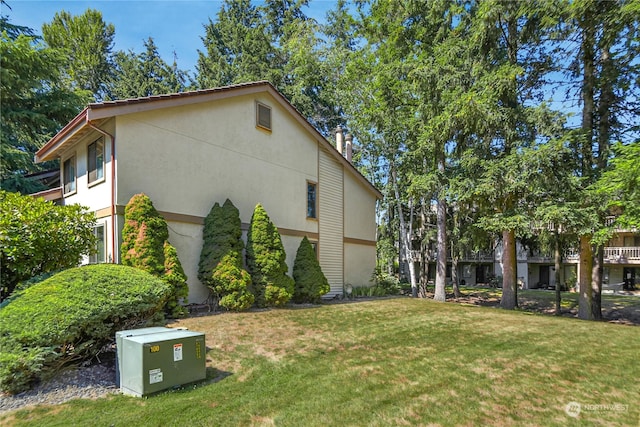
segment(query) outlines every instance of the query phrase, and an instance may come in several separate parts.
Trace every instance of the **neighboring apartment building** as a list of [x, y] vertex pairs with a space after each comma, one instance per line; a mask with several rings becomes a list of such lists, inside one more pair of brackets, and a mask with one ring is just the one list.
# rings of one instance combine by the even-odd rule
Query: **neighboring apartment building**
[[[603, 281], [604, 289], [617, 290], [627, 290], [640, 288], [640, 232], [632, 230], [618, 230], [604, 247], [604, 262]], [[531, 254], [523, 246], [517, 243], [517, 275], [519, 285], [524, 289], [549, 288], [555, 287], [555, 269], [553, 257], [546, 254]], [[502, 245], [497, 243], [495, 251], [471, 254], [459, 260], [458, 269], [458, 276], [460, 281], [464, 280], [465, 284], [472, 285], [489, 283], [491, 278], [502, 275]], [[561, 283], [574, 283], [578, 276], [579, 256], [578, 252], [573, 252], [562, 260]], [[450, 268], [447, 273], [450, 280]]]
[[90, 262], [118, 262], [125, 206], [133, 194], [146, 193], [167, 221], [171, 243], [175, 246], [189, 280], [191, 302], [201, 302], [209, 292], [197, 279], [197, 270], [202, 241], [202, 225], [213, 204], [230, 199], [239, 210], [245, 231], [256, 203], [261, 203], [280, 232], [286, 251], [290, 275], [300, 239], [305, 235], [315, 244], [320, 264], [331, 286], [330, 296], [342, 293], [345, 282], [359, 287], [368, 285], [376, 264], [376, 232], [375, 207], [382, 194], [355, 169], [351, 162], [351, 140], [337, 133], [338, 149], [330, 143], [268, 82], [256, 82], [214, 89], [90, 104], [36, 153], [36, 161], [60, 160], [61, 187], [40, 194], [47, 199], [84, 205], [97, 214], [96, 234], [100, 242], [97, 254], [91, 257]]

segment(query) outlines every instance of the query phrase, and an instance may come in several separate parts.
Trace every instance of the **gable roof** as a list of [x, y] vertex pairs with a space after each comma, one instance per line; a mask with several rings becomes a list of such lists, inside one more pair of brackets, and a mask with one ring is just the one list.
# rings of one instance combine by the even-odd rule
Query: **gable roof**
[[298, 110], [268, 81], [258, 81], [202, 90], [103, 102], [90, 104], [65, 126], [39, 150], [35, 154], [36, 163], [56, 159], [65, 148], [75, 143], [77, 139], [94, 129], [97, 125], [110, 118], [122, 115], [165, 108], [187, 105], [264, 92], [268, 93], [298, 122], [308, 131], [315, 140], [372, 192], [379, 200], [383, 196], [350, 162], [346, 160], [326, 138], [306, 120]]

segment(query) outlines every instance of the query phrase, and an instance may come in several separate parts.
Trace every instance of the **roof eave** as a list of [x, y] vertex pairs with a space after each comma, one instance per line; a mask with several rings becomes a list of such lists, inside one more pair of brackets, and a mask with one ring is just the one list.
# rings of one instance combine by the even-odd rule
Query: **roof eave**
[[79, 131], [87, 125], [87, 118], [89, 107], [87, 107], [81, 112], [41, 148], [36, 153], [34, 157], [35, 164], [55, 159], [58, 151], [63, 144]]

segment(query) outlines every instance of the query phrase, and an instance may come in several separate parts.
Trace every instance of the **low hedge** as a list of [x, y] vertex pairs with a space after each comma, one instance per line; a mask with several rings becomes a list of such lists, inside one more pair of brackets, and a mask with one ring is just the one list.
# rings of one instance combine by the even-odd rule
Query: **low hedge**
[[172, 287], [166, 282], [139, 269], [111, 264], [102, 264], [74, 268], [61, 272], [16, 294], [10, 304], [0, 310], [0, 390], [11, 393], [16, 393], [28, 389], [33, 383], [70, 362], [88, 359], [99, 353], [108, 343], [112, 342], [116, 331], [163, 321], [163, 307]]

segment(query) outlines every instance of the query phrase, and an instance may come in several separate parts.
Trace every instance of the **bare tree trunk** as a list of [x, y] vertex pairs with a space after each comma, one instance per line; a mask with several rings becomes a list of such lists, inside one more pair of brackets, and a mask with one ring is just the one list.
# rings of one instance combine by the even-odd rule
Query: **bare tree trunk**
[[[435, 285], [434, 300], [444, 302], [446, 298], [445, 286], [446, 282], [446, 270], [448, 253], [447, 248], [446, 215], [446, 209], [447, 209], [445, 193], [441, 187], [438, 192], [437, 205], [437, 260]], [[438, 156], [438, 170], [443, 177], [445, 169], [445, 158], [444, 147], [441, 147]]]
[[456, 254], [452, 253], [452, 262], [451, 273], [453, 290], [455, 298], [461, 298], [461, 293], [459, 287], [458, 272], [458, 268], [459, 258]]
[[578, 281], [579, 281], [579, 297], [578, 318], [585, 320], [593, 320], [592, 301], [592, 292], [591, 279], [593, 268], [593, 253], [591, 245], [591, 235], [585, 235], [580, 237], [580, 253], [579, 268], [580, 268]]
[[561, 315], [561, 282], [562, 256], [561, 252], [560, 243], [560, 238], [556, 229], [554, 235], [554, 257], [555, 279], [555, 315]]
[[[393, 181], [392, 183], [396, 200], [396, 203], [400, 225], [401, 250], [408, 265], [412, 292], [412, 297], [417, 297], [418, 293], [415, 270], [415, 266], [411, 252], [411, 222], [413, 218], [410, 218], [409, 225], [405, 220], [399, 191], [395, 167], [392, 163], [391, 168], [391, 176]], [[413, 214], [413, 208], [411, 203], [411, 211]]]
[[592, 299], [591, 308], [593, 320], [602, 320], [601, 303], [601, 287], [603, 272], [603, 266], [604, 258], [603, 254], [604, 250], [602, 244], [596, 248], [593, 260], [593, 264], [591, 282]]
[[419, 286], [418, 296], [421, 298], [426, 298], [428, 280], [430, 256], [429, 257], [428, 250], [429, 246], [424, 238], [421, 242], [421, 266]]
[[[452, 234], [458, 238], [450, 240], [451, 251], [452, 267], [451, 271], [454, 296], [456, 298], [460, 298], [461, 294], [459, 286], [458, 273], [458, 266], [460, 257], [458, 255], [458, 247], [460, 243], [459, 231]], [[458, 222], [459, 218], [459, 211], [455, 209], [453, 216], [453, 226], [454, 230], [459, 230], [459, 226]]]
[[517, 263], [516, 246], [515, 231], [511, 230], [503, 231], [503, 252], [502, 256], [503, 270], [503, 277], [501, 305], [502, 308], [512, 310], [517, 307], [517, 276]]

